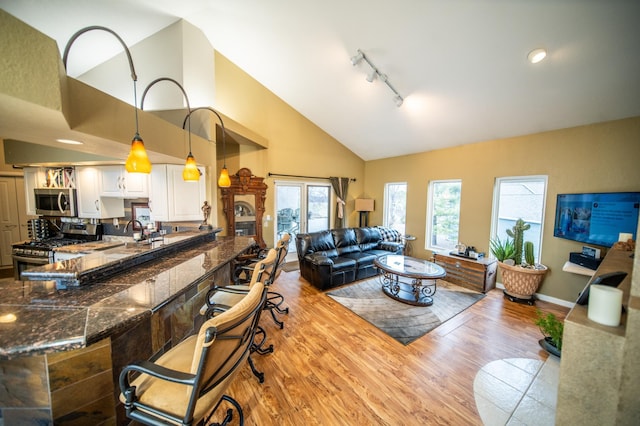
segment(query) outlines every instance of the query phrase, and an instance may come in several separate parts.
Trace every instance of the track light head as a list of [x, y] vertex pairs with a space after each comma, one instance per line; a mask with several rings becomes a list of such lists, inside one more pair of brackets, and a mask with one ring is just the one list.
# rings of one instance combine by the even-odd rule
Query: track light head
[[356, 55], [352, 56], [351, 58], [351, 62], [353, 66], [355, 66], [364, 58], [364, 54], [359, 50], [358, 50]]
[[367, 75], [366, 80], [371, 83], [372, 82], [373, 82], [377, 75], [377, 71], [374, 69]]
[[397, 107], [401, 107], [403, 104], [403, 100], [402, 96], [398, 95], [397, 94], [394, 98], [394, 100], [396, 104]]

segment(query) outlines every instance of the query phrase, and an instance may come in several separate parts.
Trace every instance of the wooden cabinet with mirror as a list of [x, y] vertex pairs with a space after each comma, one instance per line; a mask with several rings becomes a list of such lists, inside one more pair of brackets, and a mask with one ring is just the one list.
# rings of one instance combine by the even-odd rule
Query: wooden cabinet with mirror
[[227, 188], [221, 188], [223, 205], [223, 211], [227, 219], [227, 235], [231, 236], [235, 235], [240, 236], [253, 236], [257, 244], [264, 248], [266, 245], [263, 239], [262, 228], [262, 220], [265, 208], [265, 204], [267, 185], [263, 182], [264, 178], [254, 176], [248, 168], [242, 168], [234, 175], [230, 176], [231, 182], [231, 186]]

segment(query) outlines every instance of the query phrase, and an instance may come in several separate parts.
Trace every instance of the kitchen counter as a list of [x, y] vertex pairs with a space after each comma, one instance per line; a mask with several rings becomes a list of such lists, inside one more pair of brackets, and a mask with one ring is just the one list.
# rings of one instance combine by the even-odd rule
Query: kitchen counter
[[[84, 347], [158, 310], [192, 287], [208, 279], [217, 268], [226, 265], [253, 245], [253, 239], [248, 237], [227, 238], [223, 236], [220, 240], [200, 243], [176, 252], [166, 252], [165, 256], [152, 245], [143, 249], [140, 256], [145, 257], [155, 252], [157, 257], [126, 270], [121, 268], [121, 273], [97, 280], [89, 285], [63, 290], [57, 288], [56, 281], [49, 280], [31, 281], [0, 281], [0, 359]], [[52, 276], [56, 275], [56, 267], [63, 274], [73, 274], [102, 266], [110, 269], [113, 264], [131, 256], [131, 251], [120, 246], [79, 258], [48, 265], [41, 269]]]
[[165, 235], [162, 239], [136, 242], [132, 241], [123, 243], [122, 241], [111, 242], [112, 248], [97, 250], [97, 242], [75, 245], [63, 246], [71, 250], [84, 250], [81, 246], [85, 246], [85, 251], [91, 254], [37, 267], [33, 267], [22, 272], [21, 277], [26, 280], [35, 281], [54, 281], [57, 289], [84, 286], [132, 267], [193, 245], [215, 239], [215, 234], [222, 229], [218, 229], [209, 231], [191, 231]]
[[97, 251], [101, 251], [119, 246], [125, 245], [126, 241], [122, 240], [118, 241], [118, 240], [109, 241], [105, 240], [100, 240], [98, 241], [94, 241], [83, 243], [78, 244], [74, 244], [58, 247], [53, 248], [53, 251], [57, 253], [80, 254], [91, 254]]
[[41, 277], [75, 274], [81, 277], [91, 276], [93, 271], [100, 271], [81, 286], [60, 289], [58, 281], [0, 281], [0, 375], [4, 392], [0, 392], [0, 411], [6, 424], [66, 424], [70, 421], [79, 424], [104, 424], [125, 425], [129, 424], [119, 399], [118, 375], [124, 366], [136, 360], [155, 359], [187, 337], [197, 331], [204, 320], [199, 311], [211, 286], [230, 284], [235, 258], [247, 252], [255, 243], [252, 237], [222, 237], [214, 240], [217, 230], [203, 233], [175, 235], [157, 243], [129, 247], [125, 244], [38, 269]]

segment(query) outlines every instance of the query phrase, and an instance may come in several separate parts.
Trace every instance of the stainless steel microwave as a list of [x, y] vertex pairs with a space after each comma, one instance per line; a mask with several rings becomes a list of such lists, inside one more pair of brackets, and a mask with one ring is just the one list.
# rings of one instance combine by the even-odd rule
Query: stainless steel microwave
[[68, 188], [38, 188], [33, 190], [35, 191], [35, 200], [36, 214], [48, 216], [73, 217], [77, 216], [77, 209], [76, 190]]

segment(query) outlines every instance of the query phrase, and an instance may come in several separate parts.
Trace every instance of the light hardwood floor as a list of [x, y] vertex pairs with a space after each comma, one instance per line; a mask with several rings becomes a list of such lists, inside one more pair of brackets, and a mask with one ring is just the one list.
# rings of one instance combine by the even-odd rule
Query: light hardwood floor
[[[283, 331], [276, 327], [266, 311], [261, 319], [261, 324], [268, 332], [268, 343], [275, 345], [275, 353], [266, 355], [253, 354], [255, 365], [265, 373], [265, 382], [261, 385], [247, 367], [243, 367], [228, 391], [243, 407], [246, 425], [482, 425], [474, 400], [473, 382], [478, 370], [492, 361], [508, 358], [527, 358], [545, 361], [548, 355], [536, 343], [542, 337], [534, 321], [536, 307], [517, 304], [504, 300], [501, 290], [493, 290], [482, 300], [426, 335], [406, 346], [398, 342], [346, 309], [301, 278], [297, 271], [281, 274], [272, 288], [284, 294], [291, 313], [282, 317], [285, 322]], [[564, 318], [568, 309], [538, 300], [537, 307]]]

